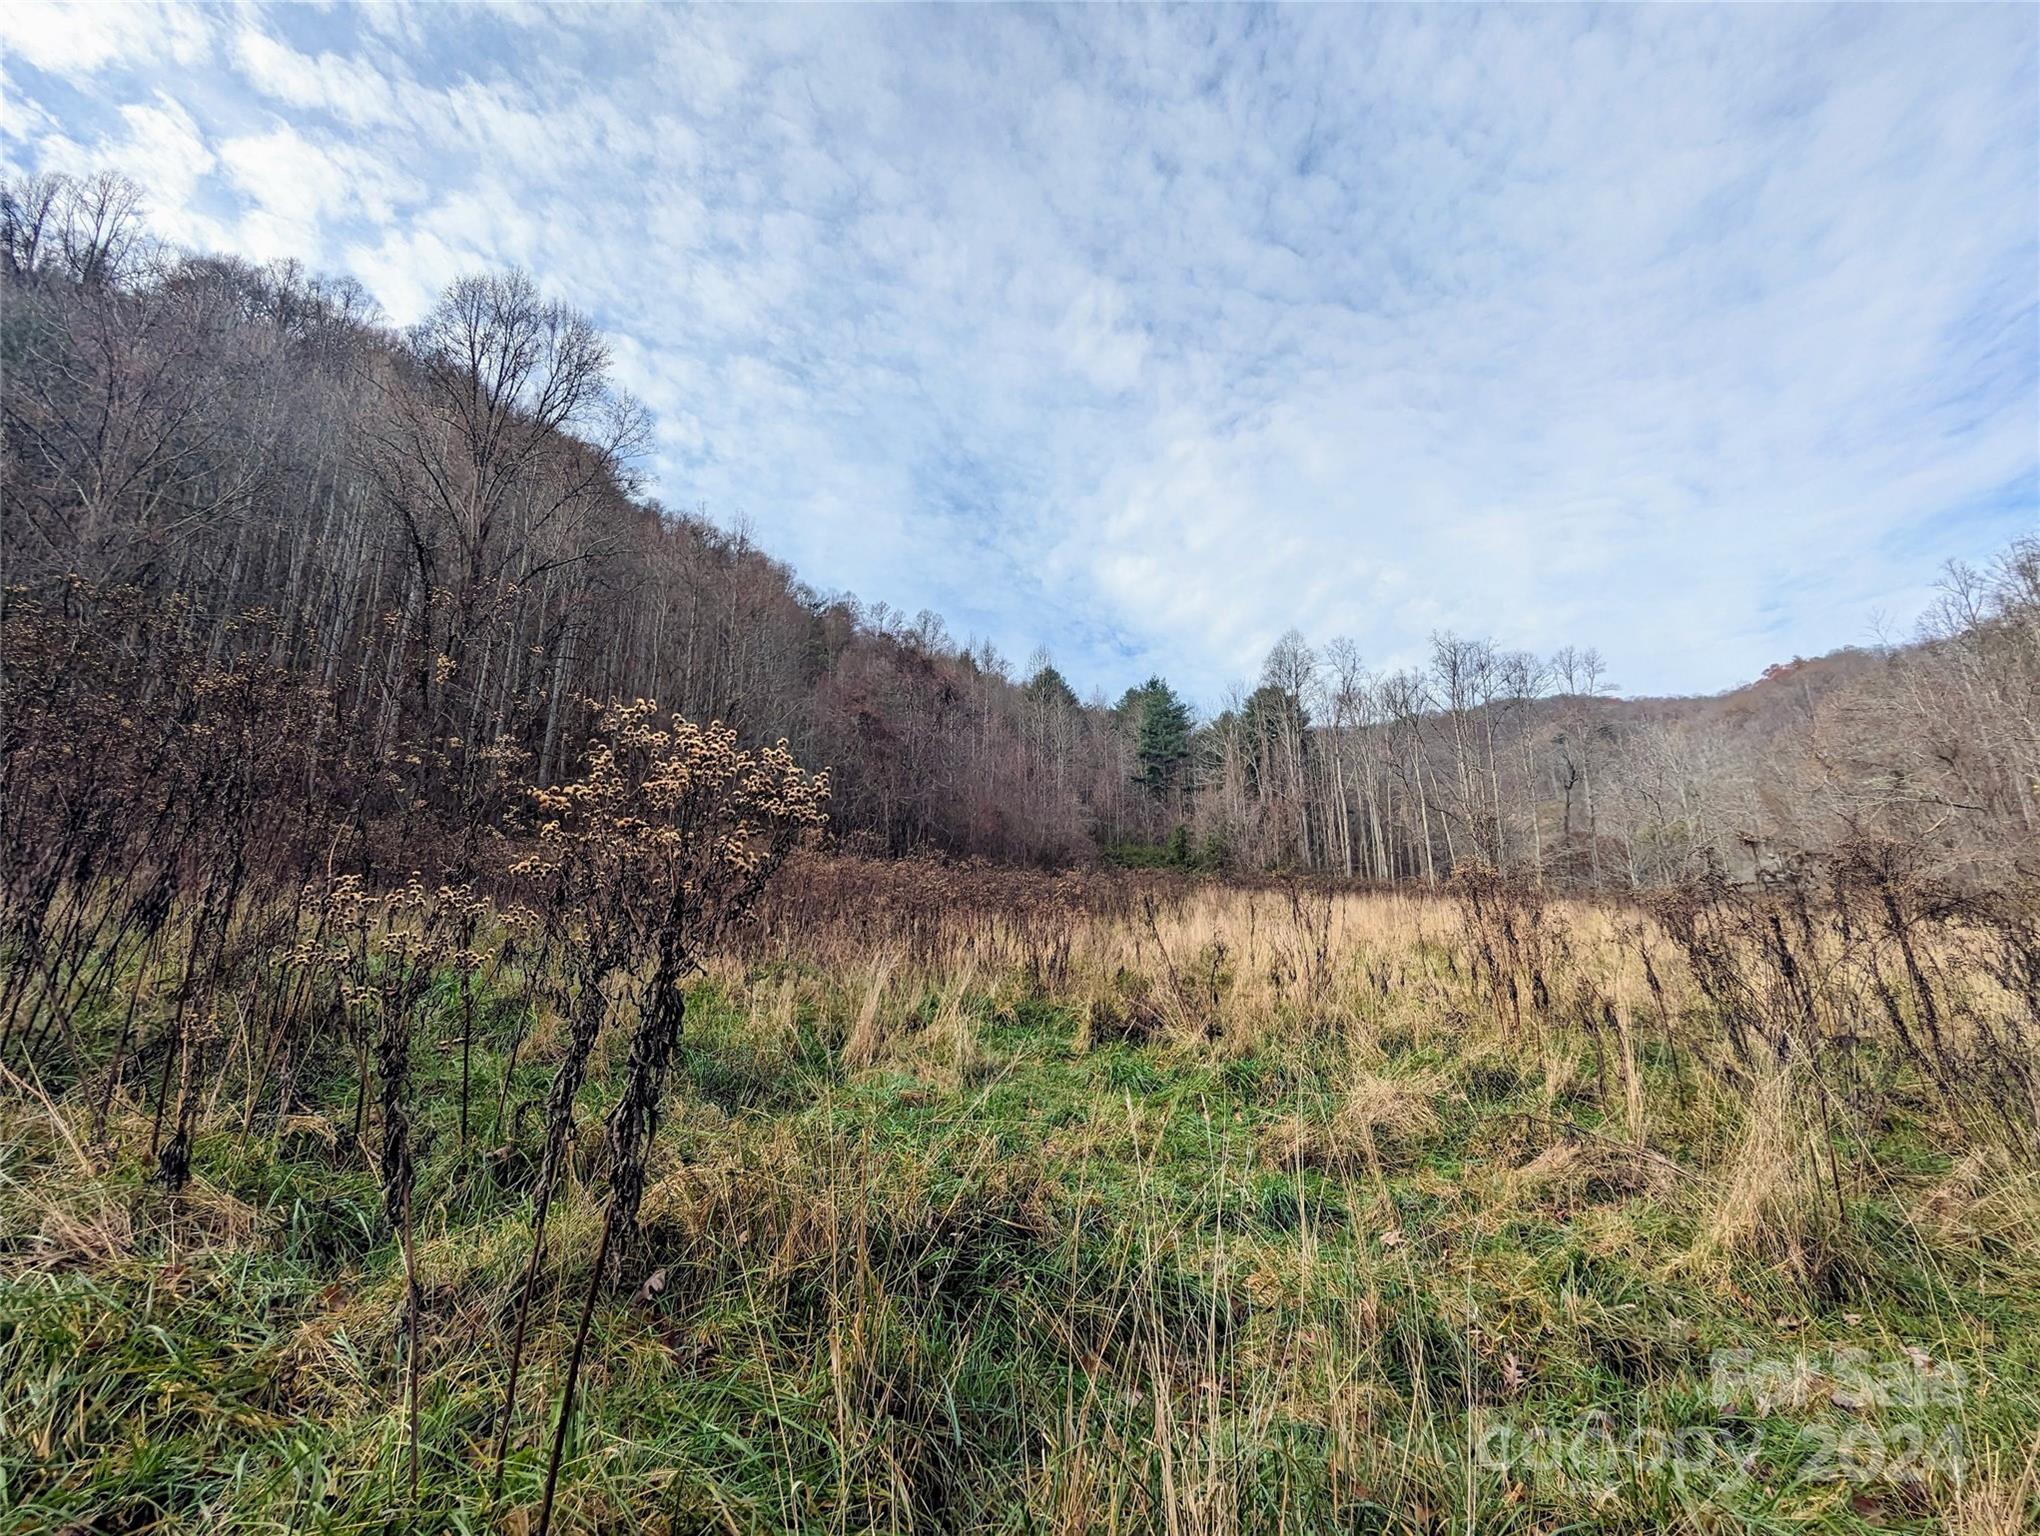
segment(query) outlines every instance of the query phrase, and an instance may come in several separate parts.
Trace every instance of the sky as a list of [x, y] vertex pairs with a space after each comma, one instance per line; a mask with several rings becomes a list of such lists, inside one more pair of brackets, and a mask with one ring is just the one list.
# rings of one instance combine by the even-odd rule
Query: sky
[[1490, 636], [1509, 648], [1599, 647], [1624, 693], [1719, 692], [1780, 661], [1908, 627], [1947, 559], [1981, 560], [2040, 521], [2040, 6], [1106, 8], [430, 6], [54, 7], [17, 1], [0, 10], [5, 158], [10, 171], [121, 169], [143, 183], [156, 229], [181, 244], [357, 276], [397, 325], [415, 321], [455, 274], [517, 264], [606, 329], [621, 379], [655, 414], [649, 492], [750, 534], [815, 588], [942, 615], [954, 637], [989, 642], [1018, 666], [1043, 649], [1081, 690], [1111, 693], [1157, 671], [1209, 708], [1292, 626], [1316, 643], [1347, 636], [1376, 668], [1421, 662], [1433, 630]]

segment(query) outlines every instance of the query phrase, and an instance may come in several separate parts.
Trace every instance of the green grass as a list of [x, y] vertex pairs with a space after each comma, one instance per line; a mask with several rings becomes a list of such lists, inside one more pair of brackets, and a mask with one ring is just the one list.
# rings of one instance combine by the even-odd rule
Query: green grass
[[[1734, 1131], [1713, 1099], [1676, 1118], [1675, 1063], [1651, 1061], [1652, 1149], [1686, 1172], [1648, 1185], [1588, 1154], [1535, 1179], [1522, 1171], [1568, 1136], [1611, 1128], [1592, 1103], [1555, 1115], [1536, 1059], [1456, 1044], [1449, 1025], [1383, 1043], [1372, 1059], [1431, 1084], [1434, 1125], [1369, 1168], [1285, 1163], [1268, 1152], [1277, 1121], [1328, 1122], [1350, 1065], [1344, 1040], [1301, 1031], [1239, 1054], [1124, 1042], [1084, 1049], [1074, 1012], [1003, 988], [968, 998], [969, 1070], [910, 1044], [851, 1075], [836, 1051], [850, 1006], [804, 1002], [788, 1031], [758, 1032], [743, 1001], [705, 985], [693, 997], [629, 1281], [601, 1302], [563, 1481], [562, 1528], [769, 1531], [1939, 1530], [1955, 1524], [1969, 1482], [2017, 1487], [2040, 1432], [2040, 1286], [2030, 1183], [1996, 1175], [1929, 1237], [1920, 1224], [1950, 1188], [1952, 1160], [1928, 1121], [1884, 1124], [1854, 1156], [1845, 1211], [1812, 1277], [1754, 1253], [1708, 1254], [1700, 1238]], [[350, 1142], [351, 1078], [339, 1062], [324, 1089], [329, 1120], [251, 1136], [214, 1122], [198, 1138], [192, 1189], [174, 1198], [141, 1178], [135, 1117], [114, 1124], [118, 1153], [83, 1173], [37, 1104], [9, 1104], [0, 1168], [0, 1530], [251, 1532], [518, 1529], [531, 1515], [593, 1235], [601, 1169], [590, 1164], [556, 1215], [502, 1501], [490, 1501], [488, 1456], [517, 1276], [526, 1251], [535, 1121], [494, 1125], [495, 1092], [518, 1020], [507, 999], [486, 999], [475, 1053], [475, 1136], [459, 1147], [450, 992], [416, 1051], [421, 1145], [418, 1236], [425, 1300], [421, 1491], [413, 1507], [403, 1481], [399, 1257], [381, 1222], [375, 1180]], [[1771, 1363], [1857, 1350], [1878, 1369], [1906, 1366], [1909, 1348], [1961, 1373], [1959, 1400], [1885, 1408], [1724, 1398], [1715, 1381], [1723, 1350]], [[1914, 1434], [1959, 1437], [1965, 1473], [1900, 1457]], [[505, 1096], [513, 1107], [542, 1099], [551, 1062], [528, 1047]], [[611, 1077], [599, 1059], [582, 1110], [589, 1155]], [[1650, 1455], [1652, 1439], [1685, 1430], [1699, 1451], [1675, 1468]], [[1877, 1461], [1877, 1477], [1837, 1474], [1842, 1446]], [[1483, 1465], [1498, 1429], [1517, 1436], [1513, 1464]]]

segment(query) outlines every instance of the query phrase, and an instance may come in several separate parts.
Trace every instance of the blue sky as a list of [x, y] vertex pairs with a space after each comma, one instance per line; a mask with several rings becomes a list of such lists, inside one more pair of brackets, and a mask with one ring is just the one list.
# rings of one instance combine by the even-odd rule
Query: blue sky
[[657, 415], [651, 489], [753, 533], [815, 586], [936, 613], [1019, 662], [1043, 646], [1086, 692], [1162, 671], [1209, 706], [1291, 625], [1317, 641], [1347, 635], [1377, 667], [1418, 661], [1435, 627], [1537, 649], [1596, 644], [1626, 692], [1718, 691], [1783, 658], [1868, 639], [1878, 614], [1909, 624], [1944, 559], [1984, 557], [2040, 517], [2040, 7], [1291, 8], [76, 7], [4, 9], [6, 157], [15, 170], [121, 167], [149, 186], [154, 223], [176, 241], [355, 274], [401, 323], [459, 271], [518, 262], [610, 332], [623, 379]]

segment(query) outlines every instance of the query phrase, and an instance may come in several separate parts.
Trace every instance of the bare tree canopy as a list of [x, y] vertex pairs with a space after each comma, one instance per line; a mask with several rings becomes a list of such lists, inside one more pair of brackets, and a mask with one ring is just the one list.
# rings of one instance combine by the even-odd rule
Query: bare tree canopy
[[1107, 857], [1437, 883], [1463, 865], [1519, 869], [1548, 884], [1632, 888], [1677, 882], [1709, 867], [1748, 880], [1845, 839], [1875, 834], [1922, 846], [1945, 868], [1985, 882], [2035, 868], [2040, 757], [2040, 556], [2029, 536], [1987, 569], [1956, 568], [1914, 642], [1785, 665], [1719, 700], [1621, 700], [1598, 650], [1566, 645], [1547, 658], [1448, 631], [1431, 636], [1426, 666], [1376, 674], [1347, 642], [1281, 636], [1252, 688], [1199, 724], [1162, 677], [1141, 682], [1116, 708], [1083, 704], [1044, 651], [1018, 680], [988, 647], [952, 641], [940, 619], [808, 590], [735, 530], [645, 500], [637, 468], [652, 439], [646, 410], [617, 385], [609, 347], [590, 319], [513, 270], [460, 277], [409, 331], [392, 332], [356, 283], [161, 249], [143, 236], [140, 189], [111, 175], [17, 179], [0, 188], [6, 268], [5, 555], [10, 583], [28, 593], [76, 578], [179, 602], [215, 645], [252, 610], [272, 616], [276, 657], [327, 687], [371, 756], [423, 735], [444, 755], [504, 742], [551, 776], [566, 770], [587, 698], [649, 696], [836, 766], [835, 829], [892, 852], [919, 848], [1051, 864]]

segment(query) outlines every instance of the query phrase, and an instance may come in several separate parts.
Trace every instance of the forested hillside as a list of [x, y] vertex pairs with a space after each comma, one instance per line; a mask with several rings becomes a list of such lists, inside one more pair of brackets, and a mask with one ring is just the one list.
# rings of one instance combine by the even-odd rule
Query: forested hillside
[[419, 326], [399, 334], [353, 282], [165, 249], [147, 236], [140, 189], [108, 176], [22, 180], [5, 187], [5, 557], [10, 615], [61, 613], [76, 646], [119, 653], [147, 633], [212, 660], [256, 646], [264, 664], [308, 689], [294, 715], [347, 769], [430, 811], [507, 753], [543, 784], [570, 768], [594, 700], [643, 698], [833, 768], [835, 832], [874, 851], [923, 850], [1054, 865], [1107, 857], [1434, 882], [1476, 860], [1579, 886], [1653, 886], [1716, 867], [1740, 879], [1862, 831], [1915, 842], [1948, 871], [1986, 879], [2034, 867], [2040, 737], [2040, 542], [2022, 540], [1989, 572], [1957, 570], [1916, 642], [1789, 666], [1718, 700], [1616, 700], [1603, 657], [1571, 648], [1544, 659], [1487, 640], [1435, 635], [1425, 669], [1373, 672], [1348, 643], [1285, 637], [1255, 682], [1202, 722], [1164, 679], [1135, 680], [1116, 704], [1081, 700], [1045, 658], [1020, 672], [987, 650], [959, 647], [939, 620], [808, 588], [742, 535], [647, 499], [634, 471], [653, 426], [616, 382], [608, 348], [590, 322], [513, 272], [461, 279]]

